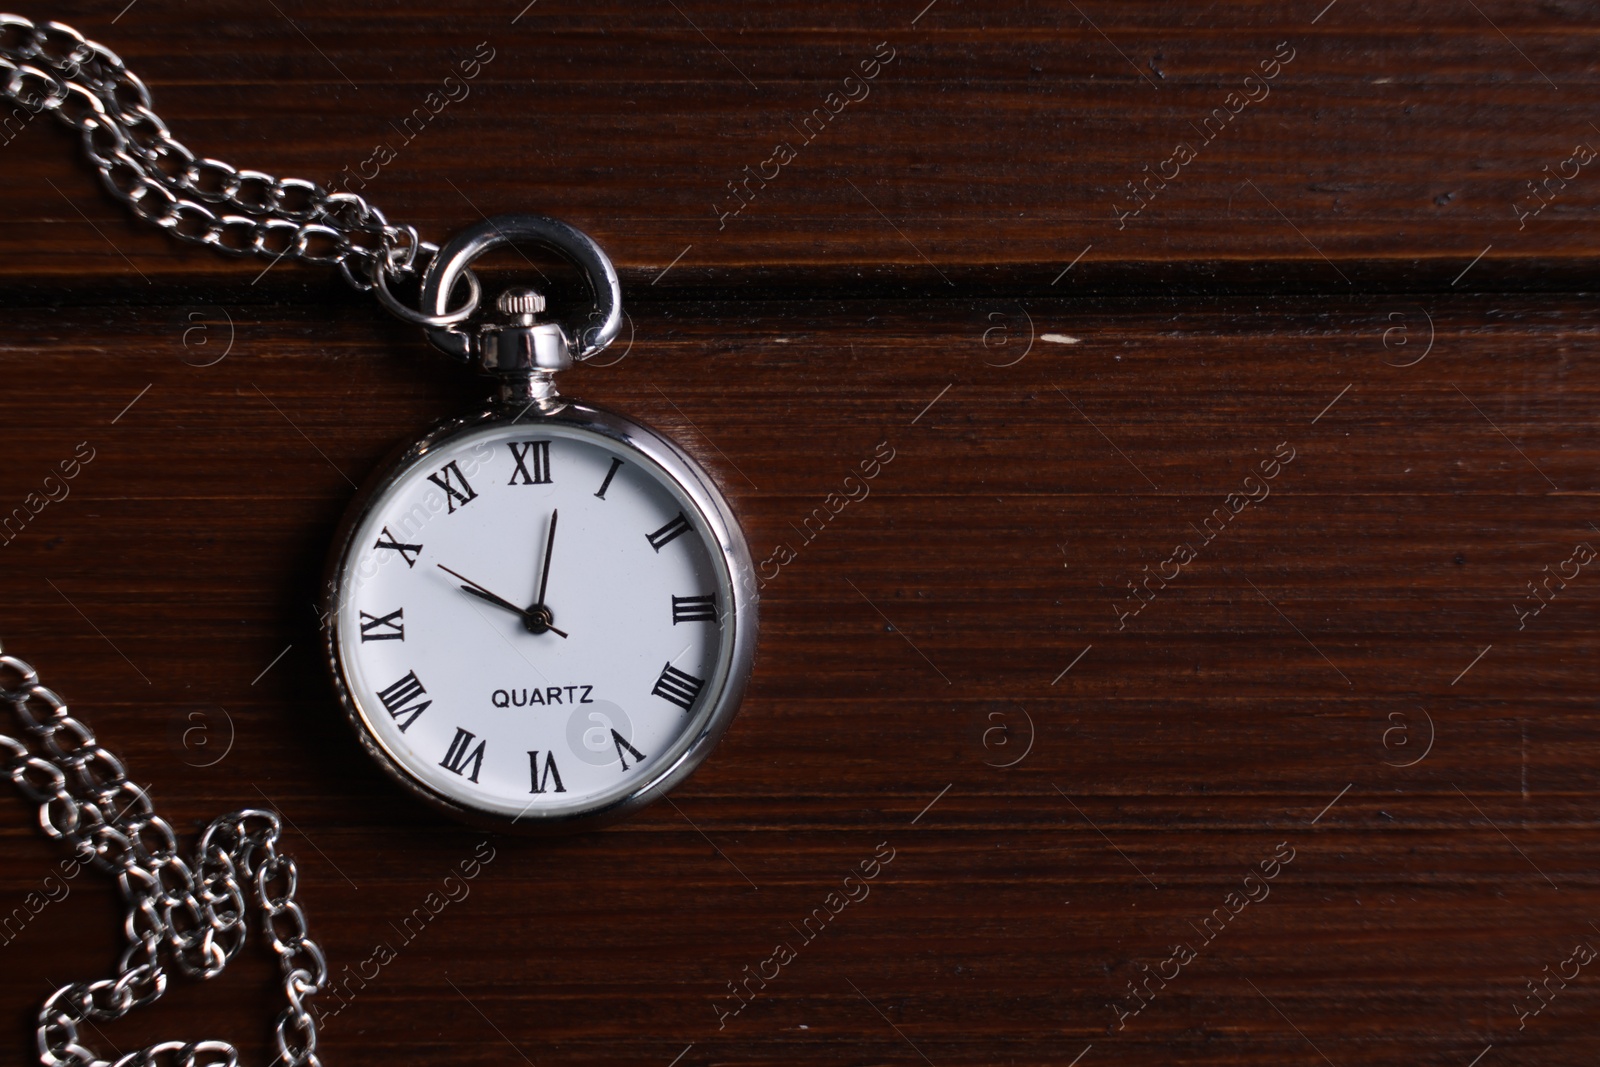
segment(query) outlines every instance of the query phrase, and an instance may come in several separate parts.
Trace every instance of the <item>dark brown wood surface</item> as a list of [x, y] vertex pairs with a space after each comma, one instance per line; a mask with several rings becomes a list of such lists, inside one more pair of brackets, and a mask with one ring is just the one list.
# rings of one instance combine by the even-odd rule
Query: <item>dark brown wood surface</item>
[[[391, 217], [440, 235], [483, 213], [532, 209], [570, 220], [599, 238], [628, 278], [673, 287], [834, 289], [983, 286], [1005, 295], [1044, 290], [1089, 245], [1093, 247], [1057, 288], [1160, 291], [1168, 286], [1443, 287], [1490, 245], [1472, 280], [1514, 289], [1570, 285], [1600, 267], [1593, 221], [1600, 185], [1588, 168], [1562, 167], [1580, 142], [1600, 146], [1591, 111], [1600, 23], [1587, 2], [1316, 0], [1206, 4], [902, 2], [532, 4], [458, 9], [213, 3], [201, 14], [189, 5], [140, 0], [111, 26], [102, 7], [67, 2], [29, 17], [60, 17], [113, 47], [151, 84], [157, 109], [191, 149], [244, 166], [331, 183], [369, 194]], [[140, 225], [94, 189], [64, 130], [1, 145], [0, 192], [14, 220], [0, 235], [0, 276], [15, 281], [227, 279], [246, 285], [260, 266], [216, 262], [204, 251], [138, 237]], [[876, 53], [894, 56], [827, 124], [803, 121]], [[781, 142], [797, 154], [734, 218], [732, 183], [759, 171]], [[1246, 105], [1228, 100], [1278, 55], [1291, 57]], [[433, 92], [460, 95], [425, 123], [405, 123]], [[466, 87], [443, 85], [460, 61], [493, 55]], [[1197, 154], [1165, 188], [1155, 189], [1180, 143]], [[1148, 172], [1156, 174], [1142, 214], [1119, 221]], [[381, 168], [367, 162], [385, 145], [395, 157]]]
[[[763, 588], [763, 632], [753, 686], [732, 732], [674, 799], [606, 831], [550, 842], [483, 835], [436, 816], [393, 789], [349, 737], [320, 664], [314, 599], [325, 546], [352, 489], [395, 442], [476, 402], [482, 390], [326, 271], [213, 258], [138, 225], [97, 189], [66, 133], [36, 121], [0, 147], [4, 514], [76, 453], [94, 458], [5, 545], [4, 647], [36, 663], [184, 833], [245, 804], [281, 811], [313, 928], [342, 983], [387, 945], [395, 959], [323, 1004], [326, 1063], [559, 1064], [1585, 1064], [1600, 1046], [1600, 977], [1565, 961], [1600, 938], [1596, 571], [1572, 562], [1600, 543], [1600, 319], [1582, 288], [1597, 259], [1588, 171], [1519, 232], [1515, 197], [1588, 139], [1596, 11], [1586, 4], [1266, 4], [860, 5], [534, 5], [524, 10], [194, 8], [143, 0], [120, 15], [69, 4], [50, 12], [119, 50], [146, 78], [180, 139], [243, 165], [325, 180], [359, 159], [480, 40], [497, 58], [368, 190], [389, 213], [438, 236], [487, 212], [538, 209], [597, 235], [623, 269], [635, 338], [619, 363], [573, 372], [567, 390], [668, 430], [718, 474], [761, 561], [786, 543], [797, 557]], [[115, 889], [91, 870], [28, 914], [60, 857], [16, 798], [0, 803], [0, 1062], [28, 1062], [32, 1020], [51, 983], [104, 975], [120, 945]], [[274, 968], [256, 944], [213, 983], [188, 983], [94, 1039], [107, 1051], [158, 1038], [228, 1037], [264, 1063]], [[871, 91], [721, 232], [710, 208], [720, 188], [884, 39], [898, 51]], [[1272, 90], [1122, 231], [1111, 199], [1284, 39], [1298, 49]], [[808, 943], [796, 928], [863, 862], [893, 851], [869, 889]], [[802, 523], [884, 441], [896, 458], [810, 541]], [[463, 861], [492, 852], [466, 897], [406, 927]], [[783, 943], [797, 953], [740, 1013], [730, 991]], [[1195, 954], [1143, 1009], [1128, 991], [1182, 944]], [[1127, 584], [1171, 569], [1178, 544], [1195, 556], [1136, 601]], [[1551, 980], [1542, 1011], [1524, 983]]]

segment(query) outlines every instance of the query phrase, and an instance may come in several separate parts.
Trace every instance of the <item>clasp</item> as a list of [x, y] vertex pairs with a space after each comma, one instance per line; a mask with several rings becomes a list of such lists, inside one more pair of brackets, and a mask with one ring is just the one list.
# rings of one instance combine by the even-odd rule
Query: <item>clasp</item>
[[501, 215], [456, 233], [433, 257], [424, 274], [421, 291], [421, 308], [443, 316], [453, 287], [472, 262], [492, 249], [524, 241], [557, 253], [582, 272], [595, 298], [588, 315], [565, 322], [544, 318], [545, 300], [541, 294], [523, 286], [505, 290], [494, 303], [502, 321], [428, 326], [426, 332], [432, 345], [462, 361], [475, 363], [500, 380], [502, 400], [542, 400], [555, 396], [554, 374], [605, 349], [617, 338], [622, 320], [620, 284], [610, 259], [588, 235], [559, 220], [533, 215]]

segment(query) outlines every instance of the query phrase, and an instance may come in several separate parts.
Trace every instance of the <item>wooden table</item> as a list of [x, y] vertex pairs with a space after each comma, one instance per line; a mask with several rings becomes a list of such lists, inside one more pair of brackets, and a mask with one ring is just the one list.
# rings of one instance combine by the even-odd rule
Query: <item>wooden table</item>
[[[587, 229], [618, 262], [632, 320], [624, 359], [570, 374], [567, 389], [669, 431], [717, 473], [760, 559], [793, 553], [763, 590], [763, 633], [752, 689], [727, 740], [674, 797], [603, 833], [538, 842], [465, 830], [405, 798], [359, 753], [319, 662], [315, 596], [325, 545], [353, 488], [396, 441], [475, 402], [483, 390], [326, 270], [215, 257], [138, 224], [98, 188], [68, 132], [41, 118], [7, 128], [0, 150], [0, 285], [6, 313], [0, 514], [30, 509], [6, 542], [5, 648], [37, 664], [185, 834], [237, 806], [281, 811], [309, 915], [340, 987], [320, 998], [326, 1063], [557, 1064], [1593, 1064], [1600, 981], [1584, 964], [1600, 941], [1596, 550], [1600, 319], [1591, 307], [1600, 183], [1574, 146], [1596, 146], [1593, 6], [1360, 2], [1267, 4], [686, 3], [319, 7], [145, 0], [123, 11], [72, 3], [20, 13], [65, 20], [124, 55], [179, 138], [207, 156], [328, 183], [377, 170], [360, 191], [434, 240], [488, 213], [537, 210]], [[27, 1062], [35, 1012], [52, 983], [104, 975], [121, 943], [115, 887], [93, 870], [68, 880], [20, 797], [0, 821], [0, 965], [6, 1062]], [[159, 1003], [94, 1036], [105, 1053], [161, 1038], [227, 1037], [263, 1063], [276, 966], [254, 945], [213, 983], [178, 981]], [[865, 499], [805, 525], [863, 458], [893, 452]], [[483, 860], [464, 897], [435, 907], [447, 877]], [[862, 900], [837, 896], [864, 862], [878, 870]]]

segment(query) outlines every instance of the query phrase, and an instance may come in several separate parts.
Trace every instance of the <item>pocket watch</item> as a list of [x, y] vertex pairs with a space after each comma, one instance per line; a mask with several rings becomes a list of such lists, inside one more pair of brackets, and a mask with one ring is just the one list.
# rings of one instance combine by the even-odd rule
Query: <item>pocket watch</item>
[[[729, 724], [750, 672], [756, 635], [757, 586], [740, 526], [710, 476], [681, 447], [633, 420], [558, 395], [554, 376], [609, 346], [623, 321], [615, 268], [593, 240], [568, 224], [533, 214], [487, 218], [436, 247], [359, 196], [198, 156], [173, 137], [152, 108], [149, 90], [111, 51], [67, 26], [0, 14], [0, 95], [33, 113], [51, 112], [77, 132], [108, 193], [175, 237], [228, 253], [331, 265], [394, 314], [425, 329], [434, 346], [499, 382], [487, 408], [436, 426], [397, 453], [358, 494], [336, 539], [325, 588], [325, 649], [338, 695], [365, 749], [404, 787], [455, 815], [499, 826], [548, 831], [598, 825], [656, 798], [697, 767]], [[548, 317], [539, 292], [515, 287], [498, 295], [488, 316], [473, 261], [495, 247], [522, 242], [557, 252], [584, 276], [593, 299], [587, 314]], [[395, 284], [418, 284], [415, 308], [394, 295]]]
[[663, 794], [702, 762], [734, 715], [751, 668], [756, 634], [757, 588], [746, 543], [731, 510], [709, 475], [675, 443], [634, 420], [557, 394], [554, 375], [603, 349], [618, 332], [621, 293], [610, 261], [590, 238], [558, 220], [525, 215], [492, 218], [457, 235], [435, 255], [422, 282], [422, 304], [439, 312], [474, 258], [502, 244], [525, 240], [562, 254], [585, 274], [596, 297], [590, 320], [564, 324], [546, 319], [543, 296], [529, 288], [509, 288], [496, 299], [497, 322], [431, 326], [434, 344], [498, 379], [498, 392], [487, 409], [440, 424], [390, 458], [355, 497], [335, 539], [325, 586], [325, 651], [338, 694], [363, 746], [395, 780], [416, 795], [468, 821], [539, 831], [586, 828], [620, 816]]
[[[170, 134], [143, 83], [114, 52], [67, 25], [0, 13], [0, 98], [33, 115], [50, 112], [77, 133], [108, 194], [176, 238], [230, 254], [330, 265], [400, 318], [424, 327], [434, 346], [498, 379], [494, 397], [482, 410], [441, 423], [395, 453], [353, 500], [332, 547], [325, 589], [325, 651], [339, 698], [364, 748], [404, 787], [456, 816], [501, 828], [559, 831], [595, 826], [649, 803], [693, 771], [730, 724], [751, 669], [756, 638], [757, 588], [741, 528], [710, 476], [675, 443], [629, 418], [558, 395], [554, 376], [612, 343], [622, 322], [615, 268], [592, 240], [567, 224], [530, 214], [490, 218], [436, 247], [359, 196], [198, 156]], [[275, 812], [245, 808], [214, 819], [186, 857], [148, 795], [29, 663], [0, 649], [0, 701], [16, 725], [0, 723], [0, 765], [38, 809], [41, 830], [73, 848], [72, 864], [91, 864], [115, 875], [127, 904], [125, 946], [113, 977], [58, 985], [37, 1014], [37, 1051], [42, 1067], [93, 1067], [109, 1063], [84, 1044], [85, 1031], [162, 997], [171, 972], [215, 978], [243, 946], [253, 912], [278, 962], [285, 1001], [272, 1030], [275, 1067], [318, 1067], [317, 1020], [308, 1004], [330, 982], [329, 966], [296, 898], [298, 875]], [[492, 302], [498, 317], [472, 324], [483, 289], [469, 265], [487, 250], [523, 240], [557, 252], [584, 274], [594, 299], [588, 316], [548, 319], [541, 295], [512, 287]], [[116, 1061], [237, 1064], [237, 1048], [221, 1040], [157, 1042]], [[418, 308], [396, 297], [391, 284], [420, 282]]]

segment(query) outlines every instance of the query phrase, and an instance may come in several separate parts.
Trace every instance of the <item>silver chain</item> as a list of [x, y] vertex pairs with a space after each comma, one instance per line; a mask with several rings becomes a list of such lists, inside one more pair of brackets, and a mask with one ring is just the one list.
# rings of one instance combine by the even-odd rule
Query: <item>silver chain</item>
[[166, 989], [169, 963], [184, 975], [213, 978], [246, 941], [246, 894], [260, 910], [263, 935], [278, 956], [288, 1006], [276, 1017], [274, 1067], [318, 1067], [315, 1022], [304, 1003], [329, 981], [324, 952], [308, 936], [305, 914], [295, 899], [298, 872], [292, 857], [277, 851], [281, 823], [274, 812], [248, 808], [217, 818], [202, 832], [191, 860], [181, 857], [171, 825], [155, 814], [146, 788], [129, 781], [119, 760], [102, 746], [55, 692], [40, 684], [35, 668], [0, 649], [0, 700], [10, 706], [24, 741], [0, 732], [0, 756], [19, 791], [39, 805], [39, 823], [46, 835], [70, 845], [79, 861], [113, 873], [127, 905], [126, 940], [114, 978], [64, 984], [43, 1003], [37, 1029], [37, 1052], [45, 1067], [238, 1067], [237, 1048], [221, 1040], [160, 1042], [108, 1062], [80, 1043], [80, 1024], [110, 1021], [159, 998]]
[[444, 326], [465, 320], [478, 305], [477, 280], [468, 276], [469, 293], [463, 307], [442, 315], [426, 314], [400, 303], [389, 291], [390, 280], [413, 278], [437, 251], [437, 245], [420, 239], [415, 227], [391, 225], [380, 210], [355, 193], [330, 191], [309, 180], [238, 169], [218, 159], [198, 157], [170, 134], [164, 121], [154, 113], [149, 89], [112, 51], [60, 22], [36, 23], [16, 15], [0, 13], [0, 94], [34, 114], [47, 111], [81, 134], [85, 151], [108, 191], [136, 214], [182, 240], [234, 254], [337, 265], [348, 282], [359, 290], [372, 292], [396, 316], [421, 325]]

